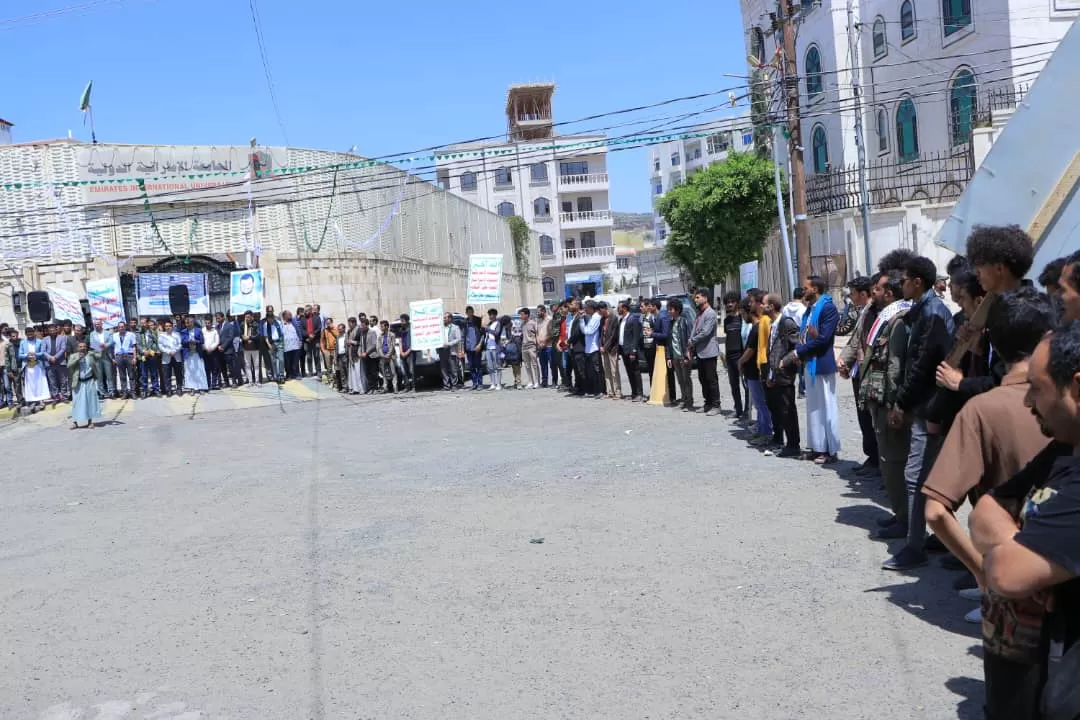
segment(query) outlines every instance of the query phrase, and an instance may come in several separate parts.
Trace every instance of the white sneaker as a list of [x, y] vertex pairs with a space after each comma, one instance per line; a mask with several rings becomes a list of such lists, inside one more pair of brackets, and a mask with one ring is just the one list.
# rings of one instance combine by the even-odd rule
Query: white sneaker
[[981, 623], [981, 608], [977, 607], [965, 615], [964, 619], [966, 622], [978, 624]]
[[489, 385], [489, 389], [490, 391], [494, 391], [498, 389], [498, 386], [494, 384]]
[[981, 590], [977, 587], [975, 588], [968, 588], [958, 591], [959, 596], [964, 599], [977, 601], [981, 600]]
[[495, 389], [501, 391], [503, 388], [501, 384], [495, 387]]

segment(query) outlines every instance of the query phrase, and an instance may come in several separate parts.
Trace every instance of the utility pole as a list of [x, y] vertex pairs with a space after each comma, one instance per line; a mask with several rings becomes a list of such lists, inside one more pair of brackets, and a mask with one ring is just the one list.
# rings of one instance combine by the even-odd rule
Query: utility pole
[[855, 124], [855, 139], [857, 151], [858, 177], [860, 196], [860, 210], [862, 223], [864, 256], [864, 271], [866, 275], [872, 275], [872, 267], [868, 192], [866, 178], [866, 156], [861, 99], [861, 73], [854, 15], [853, 0], [847, 0], [847, 13], [849, 54], [852, 59], [852, 87], [854, 102]]
[[803, 148], [801, 137], [801, 127], [799, 101], [799, 80], [797, 64], [794, 20], [795, 12], [793, 0], [781, 0], [782, 6], [782, 35], [784, 58], [784, 80], [787, 102], [787, 117], [790, 140], [790, 169], [793, 189], [794, 221], [796, 240], [796, 253], [799, 276], [805, 276], [811, 274], [810, 249], [810, 230], [808, 221]]

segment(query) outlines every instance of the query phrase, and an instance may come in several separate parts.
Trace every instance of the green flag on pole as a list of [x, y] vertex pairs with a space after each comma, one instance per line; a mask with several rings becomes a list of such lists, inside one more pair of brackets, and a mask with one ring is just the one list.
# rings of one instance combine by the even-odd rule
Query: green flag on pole
[[92, 85], [92, 81], [89, 81], [81, 96], [80, 103], [80, 111], [85, 112], [89, 110], [90, 106], [90, 100]]

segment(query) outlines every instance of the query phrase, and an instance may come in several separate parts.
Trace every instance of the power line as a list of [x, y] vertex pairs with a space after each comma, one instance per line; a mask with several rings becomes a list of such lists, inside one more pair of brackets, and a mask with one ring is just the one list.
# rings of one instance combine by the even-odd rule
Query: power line
[[249, 0], [248, 3], [261, 61], [271, 101], [277, 122], [286, 145], [289, 145], [288, 138], [276, 94], [275, 85], [270, 68], [261, 27], [261, 20], [257, 8], [256, 0]]

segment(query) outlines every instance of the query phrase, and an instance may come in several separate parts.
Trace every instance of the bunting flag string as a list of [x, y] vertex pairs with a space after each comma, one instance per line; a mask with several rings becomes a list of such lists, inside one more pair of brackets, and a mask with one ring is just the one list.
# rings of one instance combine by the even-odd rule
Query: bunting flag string
[[136, 179], [136, 183], [141, 193], [141, 200], [143, 201], [144, 209], [149, 217], [153, 234], [166, 250], [171, 257], [175, 255], [162, 236], [151, 207], [150, 199], [146, 189], [145, 179]]
[[[246, 170], [228, 171], [214, 171], [188, 174], [117, 178], [94, 180], [1, 182], [0, 189], [10, 191], [47, 187], [76, 187], [119, 184], [136, 184], [145, 193], [145, 183], [150, 182], [248, 176], [258, 179], [319, 172], [347, 170], [403, 164], [472, 158], [488, 158], [514, 155], [519, 152], [519, 148], [486, 148], [488, 149], [422, 155], [374, 160], [363, 160], [325, 165], [294, 166], [250, 172]], [[526, 153], [619, 146], [646, 142], [650, 144], [707, 137], [713, 132], [698, 132], [661, 135], [645, 135], [621, 138], [584, 141], [573, 143], [559, 143], [543, 146], [529, 146]]]

